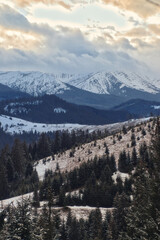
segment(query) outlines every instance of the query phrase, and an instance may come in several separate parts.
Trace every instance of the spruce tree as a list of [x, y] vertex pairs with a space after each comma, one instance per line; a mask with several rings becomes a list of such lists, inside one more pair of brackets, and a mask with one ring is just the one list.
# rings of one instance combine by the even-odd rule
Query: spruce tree
[[[118, 238], [119, 240], [140, 239], [145, 240], [149, 240], [153, 239], [158, 240], [160, 239], [160, 232], [159, 225], [160, 213], [159, 211], [156, 207], [153, 203], [151, 198], [152, 194], [152, 190], [151, 181], [149, 174], [142, 162], [141, 162], [138, 167], [136, 171], [135, 177], [134, 188], [133, 200], [132, 204], [130, 208], [128, 208], [125, 221], [126, 223], [126, 231], [122, 231]], [[156, 215], [155, 217], [155, 213], [156, 211]]]
[[120, 154], [119, 156], [118, 165], [118, 169], [120, 172], [124, 172], [124, 173], [128, 172], [128, 168], [129, 162], [128, 164], [126, 152], [124, 149]]
[[4, 165], [1, 165], [0, 170], [0, 200], [2, 200], [8, 197], [9, 195], [9, 186], [8, 182], [6, 169]]

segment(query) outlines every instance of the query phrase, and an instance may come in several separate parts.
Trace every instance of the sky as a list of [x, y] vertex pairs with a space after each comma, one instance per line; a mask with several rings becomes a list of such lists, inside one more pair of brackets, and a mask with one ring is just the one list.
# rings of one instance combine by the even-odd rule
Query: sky
[[159, 79], [160, 71], [160, 0], [63, 0], [0, 0], [0, 71], [8, 71], [12, 70], [25, 71], [37, 71], [59, 73], [87, 73], [101, 71], [130, 71], [154, 76]]

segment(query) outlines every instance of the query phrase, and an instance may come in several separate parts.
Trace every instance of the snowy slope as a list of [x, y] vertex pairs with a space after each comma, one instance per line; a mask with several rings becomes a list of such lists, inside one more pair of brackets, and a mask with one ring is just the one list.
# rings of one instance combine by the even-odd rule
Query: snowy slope
[[[132, 153], [133, 149], [131, 143], [132, 129], [129, 129], [125, 135], [122, 134], [122, 139], [119, 141], [117, 137], [118, 133], [111, 135], [105, 138], [97, 140], [95, 146], [94, 141], [89, 143], [83, 144], [80, 148], [79, 146], [75, 148], [75, 152], [73, 157], [70, 157], [70, 150], [65, 151], [61, 154], [55, 154], [54, 159], [50, 156], [44, 159], [39, 160], [35, 165], [40, 180], [44, 179], [45, 171], [49, 169], [54, 172], [57, 168], [57, 163], [61, 172], [68, 172], [79, 166], [83, 163], [89, 160], [93, 160], [95, 156], [102, 157], [105, 153], [106, 149], [104, 145], [104, 141], [106, 143], [109, 149], [110, 154], [114, 154], [117, 165], [118, 163], [119, 155], [122, 150], [127, 148], [127, 152]], [[138, 153], [140, 145], [144, 142], [149, 145], [151, 137], [151, 132], [148, 131], [148, 126], [142, 123], [144, 123], [151, 119], [141, 119], [133, 121], [129, 123], [124, 123], [126, 127], [131, 126], [136, 126], [137, 124], [141, 124], [135, 128], [135, 134], [139, 139], [136, 143], [136, 149]], [[112, 131], [116, 130], [120, 133], [123, 125], [110, 125], [106, 126], [107, 132], [110, 128]], [[128, 176], [128, 174], [118, 172], [113, 175], [114, 182], [119, 175], [124, 181]], [[141, 131], [137, 131], [140, 126], [146, 130], [146, 135], [144, 136]], [[112, 142], [114, 138], [115, 142]], [[129, 144], [129, 146], [126, 145]], [[81, 159], [81, 161], [78, 160]]]
[[0, 115], [0, 121], [1, 125], [5, 131], [11, 134], [20, 134], [24, 132], [31, 132], [31, 131], [35, 132], [36, 131], [40, 133], [45, 132], [54, 131], [58, 131], [67, 130], [71, 131], [74, 129], [80, 129], [87, 126], [83, 125], [75, 124], [51, 124], [35, 123], [27, 121], [17, 118], [11, 117], [4, 115]]
[[126, 121], [127, 122], [121, 122], [112, 124], [100, 125], [88, 125], [72, 124], [68, 123], [64, 124], [54, 124], [36, 123], [28, 121], [18, 118], [12, 117], [5, 115], [0, 115], [0, 123], [2, 128], [8, 133], [13, 135], [17, 133], [18, 134], [22, 134], [20, 133], [27, 132], [36, 131], [40, 133], [44, 132], [55, 131], [60, 131], [67, 130], [71, 132], [73, 129], [76, 130], [81, 129], [85, 131], [88, 130], [91, 132], [99, 130], [102, 131], [106, 130], [109, 132], [115, 131], [119, 129], [124, 125], [129, 126], [133, 126], [141, 122], [147, 121], [151, 118], [144, 118]]
[[125, 87], [145, 92], [155, 94], [160, 92], [160, 81], [154, 81], [148, 77], [146, 76], [142, 76], [135, 73], [115, 72], [96, 72], [98, 73], [93, 73], [86, 76], [80, 77], [76, 79], [69, 79], [68, 83], [78, 88], [99, 94], [113, 94], [121, 90], [121, 91], [125, 93], [125, 89], [123, 90], [124, 86]]
[[[80, 220], [81, 218], [87, 220], [88, 217], [91, 212], [92, 211], [96, 209], [96, 207], [84, 206], [68, 206], [68, 209], [70, 209], [72, 216], [76, 217], [76, 219]], [[19, 203], [25, 200], [30, 200], [30, 202], [33, 198], [33, 192], [26, 194], [17, 196], [12, 198], [6, 199], [1, 201], [0, 210], [0, 212], [4, 210], [3, 209], [10, 205], [12, 205], [16, 207], [18, 204]], [[57, 207], [52, 207], [52, 209], [55, 213], [57, 211], [62, 220], [64, 220], [66, 221], [68, 213], [68, 211], [64, 211], [64, 209], [63, 207], [59, 207], [55, 206]], [[111, 211], [115, 208], [104, 208], [100, 207], [99, 210], [101, 211], [102, 217], [103, 218], [105, 218], [106, 214], [106, 211]], [[41, 201], [39, 211], [41, 211], [44, 205], [47, 206], [47, 202], [45, 201]]]
[[1, 83], [10, 87], [32, 95], [36, 96], [44, 94], [56, 94], [63, 93], [65, 90], [69, 90], [69, 88], [66, 84], [61, 81], [62, 80], [67, 78], [68, 80], [73, 76], [71, 75], [67, 75], [63, 74], [59, 75], [50, 74], [38, 72], [18, 72], [14, 71], [16, 72], [0, 72], [0, 83]]

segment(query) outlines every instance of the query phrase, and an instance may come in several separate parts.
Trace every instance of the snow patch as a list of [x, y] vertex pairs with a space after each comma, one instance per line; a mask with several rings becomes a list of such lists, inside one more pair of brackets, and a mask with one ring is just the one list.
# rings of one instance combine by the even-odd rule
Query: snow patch
[[112, 175], [112, 179], [113, 179], [115, 183], [117, 178], [121, 178], [121, 179], [124, 183], [125, 179], [129, 179], [129, 174], [125, 173], [123, 173], [118, 171]]
[[66, 113], [67, 111], [65, 109], [61, 108], [54, 108], [54, 112], [57, 113]]
[[10, 103], [4, 107], [4, 111], [11, 114], [17, 115], [17, 113], [24, 113], [26, 114], [31, 110], [25, 107], [27, 105], [31, 106], [32, 105], [38, 105], [42, 103], [44, 101], [35, 100], [37, 101], [25, 102], [16, 102]]
[[160, 106], [150, 106], [156, 110], [159, 110], [160, 108]]

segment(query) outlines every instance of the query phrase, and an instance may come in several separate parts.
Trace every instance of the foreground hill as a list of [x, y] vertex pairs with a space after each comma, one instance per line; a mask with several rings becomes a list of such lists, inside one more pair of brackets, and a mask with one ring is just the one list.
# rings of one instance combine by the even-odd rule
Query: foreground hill
[[[7, 184], [2, 175], [8, 173], [3, 168], [12, 172], [8, 163], [12, 161], [13, 167], [18, 169], [16, 178], [12, 175], [7, 175], [9, 181], [16, 193], [20, 192], [24, 193], [31, 189], [30, 193], [13, 198], [1, 201], [0, 218], [1, 227], [0, 232], [0, 238], [5, 239], [14, 236], [24, 238], [24, 236], [30, 240], [41, 239], [45, 240], [52, 239], [67, 239], [71, 240], [100, 239], [104, 240], [109, 239], [117, 240], [132, 239], [140, 239], [143, 232], [144, 239], [158, 239], [159, 233], [159, 211], [160, 207], [159, 198], [159, 155], [160, 125], [156, 119], [147, 119], [143, 122], [137, 122], [136, 126], [122, 126], [109, 136], [105, 137], [98, 132], [94, 134], [95, 140], [81, 145], [74, 142], [73, 148], [67, 151], [61, 149], [53, 155], [37, 161], [32, 166], [30, 155], [36, 149], [43, 152], [49, 144], [44, 133], [39, 143], [29, 147], [17, 141], [10, 152], [6, 147], [2, 152], [6, 161], [1, 162], [2, 166], [1, 170], [1, 195], [7, 188], [2, 188], [5, 184], [9, 190], [11, 186]], [[19, 182], [20, 186], [18, 190], [12, 181], [16, 181], [20, 175]], [[30, 162], [25, 168], [19, 163], [25, 163]], [[56, 138], [54, 144], [54, 150], [57, 143]], [[25, 171], [20, 172], [19, 166]], [[23, 173], [26, 179], [21, 179]], [[41, 181], [38, 180], [37, 171]], [[152, 141], [152, 150], [150, 147]], [[18, 158], [20, 154], [22, 158]]]
[[[148, 119], [141, 119], [136, 121], [120, 124], [118, 127], [118, 124], [114, 126], [108, 126], [107, 131], [113, 132], [113, 134], [105, 138], [97, 140], [96, 142], [87, 143], [79, 147], [79, 146], [74, 149], [74, 154], [71, 158], [70, 153], [73, 149], [68, 150], [60, 154], [54, 155], [54, 159], [50, 156], [44, 160], [44, 158], [36, 163], [36, 169], [40, 178], [43, 179], [46, 170], [51, 170], [55, 171], [58, 165], [61, 172], [70, 171], [77, 167], [79, 167], [82, 163], [87, 162], [92, 160], [96, 157], [103, 157], [106, 153], [106, 144], [110, 154], [114, 154], [117, 166], [118, 168], [118, 159], [121, 152], [124, 149], [131, 154], [133, 150], [134, 146], [130, 143], [132, 142], [131, 137], [133, 133], [133, 128], [134, 130], [136, 143], [135, 147], [138, 153], [140, 145], [144, 143], [144, 142], [148, 145], [150, 145], [151, 137], [151, 128], [152, 122]], [[129, 129], [125, 135], [122, 130], [124, 125]], [[115, 178], [118, 176], [116, 174]]]

